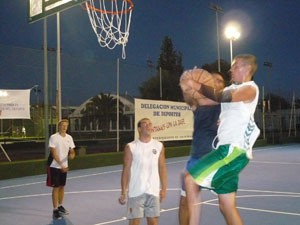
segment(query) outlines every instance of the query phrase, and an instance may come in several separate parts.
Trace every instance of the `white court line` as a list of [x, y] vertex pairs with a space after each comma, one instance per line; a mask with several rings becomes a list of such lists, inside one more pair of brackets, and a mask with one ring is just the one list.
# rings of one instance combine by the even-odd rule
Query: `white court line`
[[296, 192], [285, 192], [275, 191], [261, 190], [257, 190], [253, 189], [255, 190], [247, 189], [238, 189], [238, 192], [252, 192], [267, 193], [279, 194], [290, 195], [300, 195], [300, 193]]
[[300, 216], [300, 214], [298, 213], [292, 213], [281, 211], [266, 210], [262, 209], [249, 208], [241, 207], [237, 207], [238, 209], [252, 211], [267, 212], [267, 213], [278, 214], [287, 215]]
[[[116, 173], [122, 172], [122, 170], [111, 170], [113, 171], [108, 171], [96, 173], [83, 175], [73, 176], [75, 177], [68, 176], [68, 180], [83, 178], [87, 177], [103, 175], [107, 174]], [[45, 183], [44, 179], [43, 181], [34, 182], [30, 183], [26, 183], [22, 184], [14, 185], [0, 187], [0, 191], [2, 189], [6, 189], [20, 187], [32, 185], [38, 184]], [[253, 160], [250, 162], [254, 163], [258, 163], [275, 164], [281, 164], [292, 165], [290, 164], [300, 165], [300, 163], [296, 163], [280, 162], [262, 161], [257, 161]], [[167, 162], [167, 166], [169, 164], [172, 164], [183, 163], [187, 161], [187, 159], [185, 160], [179, 160], [171, 162]], [[91, 169], [93, 169], [92, 167]]]
[[[295, 213], [280, 211], [269, 210], [263, 209], [254, 208], [242, 207], [236, 207], [239, 209], [253, 211], [266, 212], [276, 214], [291, 215], [296, 216], [300, 216], [300, 213]], [[296, 198], [300, 198], [300, 195], [274, 195], [270, 194], [272, 195], [250, 195], [240, 196], [236, 196], [236, 198], [251, 198], [260, 197], [258, 198], [265, 197], [281, 197]], [[211, 204], [208, 200], [207, 202], [201, 204], [209, 205], [218, 206], [218, 204], [212, 203]]]
[[[122, 172], [122, 170], [111, 170], [113, 171], [108, 171], [96, 173], [83, 175], [80, 175], [72, 177], [68, 174], [68, 178], [67, 179], [69, 180], [82, 178], [94, 176], [105, 175], [105, 174], [118, 173]], [[47, 182], [45, 180], [43, 181], [34, 182], [30, 183], [27, 183], [15, 185], [6, 186], [0, 187], [0, 191], [2, 189], [6, 189], [19, 187], [32, 185], [39, 184]], [[178, 161], [170, 162], [165, 163], [167, 164], [172, 164], [186, 162], [186, 160], [179, 160]], [[118, 166], [117, 164], [116, 166]], [[92, 167], [91, 169], [93, 169]]]
[[[287, 197], [292, 195], [300, 197], [300, 193], [294, 192], [284, 192], [265, 190], [255, 190], [239, 189], [238, 192], [250, 192], [265, 193], [269, 193], [271, 194], [267, 196], [276, 196], [275, 194], [280, 194]], [[94, 193], [113, 192], [119, 192], [122, 190], [120, 189], [101, 189], [99, 190], [93, 190], [77, 191], [73, 191], [65, 192], [65, 194], [75, 194], [90, 193]], [[47, 196], [52, 194], [50, 193], [43, 193], [45, 194], [40, 194], [24, 195], [8, 197], [4, 197], [0, 198], [0, 200], [15, 199], [32, 197]], [[167, 191], [178, 191], [181, 189], [179, 188], [168, 188]], [[237, 197], [241, 197], [246, 196], [248, 195], [237, 195]], [[265, 196], [267, 195], [250, 195], [253, 196]], [[210, 191], [208, 190], [203, 190], [206, 191]]]
[[28, 183], [16, 185], [6, 186], [0, 187], [0, 191], [2, 189], [7, 189], [11, 188], [20, 187], [32, 185], [37, 184], [44, 183], [47, 181], [42, 181], [44, 182], [38, 182]]
[[121, 219], [114, 220], [106, 222], [95, 224], [93, 225], [102, 225], [109, 224], [117, 222], [119, 222], [127, 220], [127, 218], [126, 217], [122, 217]]
[[[66, 196], [68, 194], [77, 194], [94, 193], [98, 193], [115, 192], [121, 192], [121, 189], [103, 189], [101, 190], [95, 190], [77, 191], [71, 191], [65, 192]], [[26, 198], [34, 197], [47, 196], [51, 195], [51, 193], [44, 193], [42, 194], [38, 194], [24, 195], [16, 196], [6, 197], [2, 197], [1, 196], [0, 201], [3, 200], [15, 199]], [[169, 191], [178, 191], [181, 189], [177, 188], [170, 188], [166, 190]]]
[[294, 143], [296, 144], [291, 144], [279, 145], [267, 146], [257, 147], [253, 149], [254, 151], [258, 152], [260, 151], [271, 150], [286, 149], [287, 147], [294, 150], [294, 149], [298, 149], [299, 145], [298, 143]]
[[[122, 217], [122, 219], [119, 219], [108, 221], [95, 224], [92, 225], [99, 225], [112, 224], [116, 222], [123, 221], [123, 220], [127, 220], [127, 218], [126, 217]], [[173, 208], [165, 209], [161, 209], [160, 212], [163, 213], [172, 211], [180, 209], [178, 208], [180, 207], [175, 207]], [[203, 202], [199, 204], [203, 204], [206, 202]], [[209, 201], [211, 201], [210, 199]]]
[[279, 165], [277, 164], [286, 165], [300, 165], [300, 161], [299, 163], [297, 162], [285, 162], [279, 161], [281, 162], [271, 161], [261, 161], [251, 160], [250, 163], [259, 163], [270, 164], [274, 164]]
[[[296, 216], [300, 216], [300, 213], [293, 213], [281, 211], [277, 211], [264, 209], [253, 208], [243, 207], [237, 207], [238, 209], [243, 210], [254, 211], [270, 213], [275, 214], [289, 215]], [[296, 196], [290, 195], [286, 195], [282, 194], [284, 195], [253, 195], [237, 196], [237, 198], [244, 198], [263, 197], [292, 197], [299, 198], [300, 196], [300, 195], [294, 195]], [[197, 203], [200, 205], [209, 205], [218, 207], [219, 205], [220, 204], [212, 203], [210, 202], [218, 201], [218, 199], [216, 197], [215, 199], [211, 199], [203, 202]], [[124, 218], [108, 221], [104, 222], [95, 224], [93, 225], [100, 225], [113, 224], [113, 223], [122, 221], [126, 220], [126, 217], [122, 217]], [[180, 207], [176, 207], [172, 208], [166, 209], [161, 209], [161, 211], [159, 212], [163, 213], [172, 211], [180, 209], [178, 208]]]
[[[264, 193], [283, 193], [280, 195], [271, 195], [273, 194], [267, 195], [253, 195], [237, 196], [237, 198], [266, 197], [293, 197], [298, 198], [300, 197], [300, 193], [284, 192], [271, 191], [257, 190], [244, 190], [246, 189], [240, 191], [247, 191], [251, 192], [252, 191]], [[238, 209], [251, 211], [268, 212], [266, 213], [280, 214], [287, 215], [300, 216], [300, 214], [298, 213], [293, 213], [281, 211], [268, 210], [264, 209], [259, 209], [243, 207], [237, 207]], [[216, 197], [215, 199], [211, 199], [203, 202], [197, 203], [200, 205], [206, 205], [219, 206], [219, 204], [213, 203], [210, 202], [218, 201], [218, 199]], [[173, 211], [179, 209], [179, 207], [175, 207], [173, 208], [165, 209], [161, 209], [161, 213]], [[119, 220], [113, 220], [111, 221], [107, 221], [102, 223], [94, 224], [95, 225], [100, 225], [111, 224], [115, 222], [116, 221], [121, 221]]]
[[[109, 171], [91, 174], [76, 176], [72, 177], [68, 176], [68, 180], [71, 179], [75, 179], [93, 176], [104, 175], [104, 174], [115, 173], [121, 172], [123, 170], [112, 170], [114, 171]], [[259, 149], [254, 150], [254, 152], [266, 151], [267, 150], [286, 149], [288, 147], [296, 147], [300, 145], [296, 144], [295, 145], [279, 146], [261, 147], [257, 148]], [[4, 189], [19, 187], [33, 185], [38, 184], [45, 183], [45, 181], [37, 181], [39, 182], [26, 183], [17, 185], [13, 185], [0, 187], [0, 191], [2, 189]], [[262, 161], [256, 161], [254, 160], [250, 162], [257, 163], [263, 163], [286, 164], [296, 164], [296, 165], [300, 164], [300, 163], [290, 163], [280, 162]], [[170, 162], [167, 162], [167, 166], [169, 164], [173, 164], [185, 162], [188, 160], [186, 159], [184, 160], [178, 160]], [[172, 158], [169, 159], [172, 160]], [[184, 157], [185, 157], [185, 156], [181, 156]], [[187, 157], [188, 159], [188, 156], [186, 156]], [[119, 165], [114, 165], [117, 166]], [[89, 168], [92, 169], [94, 168]]]
[[[85, 175], [75, 176], [74, 177], [68, 176], [68, 180], [75, 179], [77, 179], [87, 177], [96, 176], [113, 173], [118, 173], [122, 171], [123, 170], [111, 170], [113, 171], [108, 171], [104, 172], [89, 174]], [[300, 146], [295, 144], [295, 145], [280, 146], [262, 147], [256, 150], [253, 150], [256, 152], [265, 151], [266, 149], [269, 150], [284, 149], [288, 147], [295, 147]], [[45, 183], [44, 179], [43, 181], [34, 182], [15, 185], [6, 186], [0, 187], [0, 190], [5, 189], [20, 187], [38, 184]], [[250, 162], [255, 163], [260, 163], [273, 164], [294, 165], [299, 165], [300, 163], [295, 163], [281, 162], [261, 161], [257, 161], [253, 160]], [[183, 160], [178, 160], [170, 162], [167, 162], [167, 166], [169, 164], [173, 164], [182, 163], [187, 161], [187, 159]], [[187, 156], [186, 156], [187, 158], [189, 157]], [[94, 168], [89, 168], [92, 169]]]
[[[261, 194], [253, 195], [239, 195], [235, 197], [239, 198], [244, 198], [265, 197], [281, 197], [296, 198], [300, 198], [300, 193], [288, 192], [269, 191], [267, 190], [251, 190], [241, 189], [238, 191], [243, 192], [248, 192], [267, 193], [271, 193], [267, 195], [259, 195]], [[254, 211], [270, 213], [296, 216], [300, 216], [300, 213], [294, 213], [281, 211], [277, 211], [264, 209], [253, 208], [241, 207], [236, 207], [242, 210]], [[74, 194], [91, 193], [116, 192], [120, 192], [120, 189], [114, 189], [112, 190], [97, 190], [81, 191], [77, 191], [67, 192], [64, 194]], [[23, 198], [37, 197], [44, 196], [48, 196], [52, 194], [48, 193], [46, 194], [24, 195], [20, 196], [8, 197], [0, 198], [0, 200], [16, 199]], [[121, 219], [117, 219], [100, 223], [94, 224], [95, 225], [100, 225], [111, 224], [122, 221], [126, 220], [126, 217], [122, 217]], [[218, 203], [211, 203], [219, 200], [216, 198], [201, 202], [198, 204], [217, 206], [218, 208]], [[171, 211], [178, 210], [178, 206], [173, 208], [165, 209], [161, 209], [161, 213], [169, 212]], [[179, 191], [179, 188], [169, 188], [168, 191]]]
[[17, 199], [24, 198], [37, 197], [44, 196], [48, 196], [52, 194], [50, 193], [47, 193], [43, 194], [38, 194], [26, 195], [16, 196], [8, 197], [4, 197], [0, 198], [0, 201], [3, 200]]
[[[276, 194], [282, 194], [283, 197], [290, 197], [299, 198], [300, 193], [286, 192], [282, 192], [263, 190], [251, 190], [239, 189], [239, 191], [248, 192], [267, 193], [271, 193], [270, 195], [266, 195], [264, 196], [272, 197], [276, 197], [276, 195], [272, 195], [272, 193]], [[258, 211], [272, 213], [291, 215], [298, 216], [300, 215], [299, 213], [291, 213], [287, 212], [275, 211], [263, 209], [257, 209], [241, 207], [237, 207], [240, 209], [252, 211]], [[87, 177], [103, 175], [113, 173], [118, 173], [122, 170], [112, 170], [108, 171], [90, 174], [71, 177], [68, 177], [68, 179], [75, 179]], [[8, 199], [25, 198], [44, 196], [48, 196], [52, 193], [48, 193], [44, 194], [40, 194], [28, 195], [18, 196], [12, 197], [0, 198], [0, 200]], [[100, 190], [82, 191], [66, 192], [66, 194], [71, 194], [90, 193], [97, 192], [120, 191], [120, 189], [113, 190]], [[2, 187], [0, 189], [5, 189], [25, 186], [38, 184], [45, 183], [44, 179], [43, 181], [37, 182], [27, 183]], [[115, 220], [105, 222], [96, 224], [94, 225], [101, 225], [110, 224], [126, 220], [123, 216], [122, 218]], [[253, 161], [251, 162], [259, 163], [294, 164], [300, 164], [298, 163], [272, 162], [264, 161]], [[218, 199], [214, 199], [207, 201], [200, 203], [203, 204], [218, 206], [219, 205], [212, 202], [214, 201], [218, 201]], [[162, 213], [171, 211], [178, 210], [178, 206], [174, 208], [164, 209], [161, 210]], [[173, 164], [182, 163], [188, 161], [187, 160], [179, 160], [166, 163], [168, 164]], [[275, 147], [277, 148], [271, 147], [267, 150], [275, 150], [279, 148], [286, 149], [287, 146], [283, 147]], [[173, 189], [171, 188], [167, 191], [179, 191], [178, 187]], [[254, 150], [257, 151], [263, 151], [267, 149], [265, 147], [264, 150]], [[263, 197], [264, 195], [256, 195], [258, 197]], [[252, 196], [249, 195], [249, 198], [254, 197], [254, 195]], [[237, 198], [241, 198], [243, 196], [237, 196]]]
[[[97, 173], [91, 174], [77, 176], [71, 177], [66, 178], [69, 179], [67, 180], [82, 178], [86, 177], [102, 175], [107, 174], [120, 172], [123, 170], [115, 170], [113, 171], [109, 171]], [[13, 185], [9, 186], [0, 187], [0, 190], [3, 189], [19, 187], [25, 186], [39, 184], [47, 182], [45, 180], [43, 181], [36, 182], [21, 184], [17, 185]]]

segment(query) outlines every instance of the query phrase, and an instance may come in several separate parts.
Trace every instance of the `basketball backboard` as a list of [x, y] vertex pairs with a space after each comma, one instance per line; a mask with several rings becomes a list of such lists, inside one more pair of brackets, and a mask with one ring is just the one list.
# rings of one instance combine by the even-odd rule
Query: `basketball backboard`
[[29, 14], [28, 19], [29, 23], [31, 23], [61, 11], [65, 10], [69, 8], [87, 1], [88, 0], [29, 0]]

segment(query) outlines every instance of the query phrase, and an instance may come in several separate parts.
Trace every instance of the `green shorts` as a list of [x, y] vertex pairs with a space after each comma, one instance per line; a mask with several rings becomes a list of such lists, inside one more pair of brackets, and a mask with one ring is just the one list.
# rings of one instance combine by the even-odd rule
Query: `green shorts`
[[238, 188], [238, 184], [239, 174], [245, 167], [248, 164], [249, 160], [246, 155], [246, 151], [238, 147], [231, 145], [223, 145], [218, 147], [218, 149], [209, 153], [203, 157], [195, 164], [187, 168], [188, 171], [191, 175], [196, 183], [200, 186], [206, 188], [211, 189], [218, 194], [223, 194], [235, 192]]

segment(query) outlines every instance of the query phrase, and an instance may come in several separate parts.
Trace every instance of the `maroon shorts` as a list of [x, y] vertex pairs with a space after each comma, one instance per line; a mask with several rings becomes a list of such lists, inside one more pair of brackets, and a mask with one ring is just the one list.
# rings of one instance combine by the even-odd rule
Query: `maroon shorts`
[[46, 185], [50, 187], [56, 187], [65, 186], [67, 177], [67, 173], [65, 172], [61, 172], [61, 170], [56, 168], [48, 167], [47, 168], [47, 176]]

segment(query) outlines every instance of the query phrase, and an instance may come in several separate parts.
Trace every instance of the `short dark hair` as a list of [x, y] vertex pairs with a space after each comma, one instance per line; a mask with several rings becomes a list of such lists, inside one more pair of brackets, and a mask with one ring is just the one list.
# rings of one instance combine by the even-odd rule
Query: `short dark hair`
[[148, 118], [143, 118], [139, 120], [137, 124], [137, 127], [141, 127], [142, 122], [145, 120], [151, 120]]

